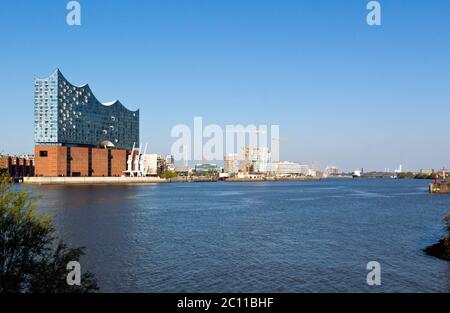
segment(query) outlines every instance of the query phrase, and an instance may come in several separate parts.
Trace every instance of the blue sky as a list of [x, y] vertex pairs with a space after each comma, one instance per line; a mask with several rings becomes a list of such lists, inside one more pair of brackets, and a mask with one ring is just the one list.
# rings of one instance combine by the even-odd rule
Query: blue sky
[[35, 77], [46, 77], [58, 67], [73, 84], [89, 83], [99, 100], [105, 102], [117, 99], [131, 109], [141, 108], [141, 140], [150, 143], [151, 151], [167, 154], [174, 140], [170, 135], [171, 128], [178, 123], [192, 125], [194, 116], [202, 116], [205, 124], [280, 124], [281, 136], [288, 139], [281, 146], [281, 159], [314, 162], [322, 166], [335, 165], [348, 170], [359, 168], [378, 169], [392, 168], [407, 161], [410, 169], [450, 167], [450, 121], [450, 0], [400, 0], [382, 1], [382, 27], [369, 27], [366, 22], [368, 0], [198, 0], [124, 1], [82, 0], [82, 26], [72, 28], [66, 24], [66, 0], [21, 1], [15, 0], [0, 4], [0, 89], [1, 95], [0, 152], [15, 153], [33, 152], [33, 81]]

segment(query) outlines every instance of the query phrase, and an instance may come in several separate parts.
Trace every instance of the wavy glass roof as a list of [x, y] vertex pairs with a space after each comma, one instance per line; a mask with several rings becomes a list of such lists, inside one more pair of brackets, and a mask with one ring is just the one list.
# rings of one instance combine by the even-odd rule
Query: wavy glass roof
[[96, 98], [88, 84], [77, 86], [69, 82], [57, 69], [52, 75], [44, 79], [36, 79], [35, 84], [35, 140], [37, 144], [83, 145], [94, 146], [101, 146], [101, 142], [111, 142], [115, 148], [130, 149], [134, 143], [139, 143], [139, 110], [133, 111], [129, 110], [117, 100], [112, 102], [102, 103]]

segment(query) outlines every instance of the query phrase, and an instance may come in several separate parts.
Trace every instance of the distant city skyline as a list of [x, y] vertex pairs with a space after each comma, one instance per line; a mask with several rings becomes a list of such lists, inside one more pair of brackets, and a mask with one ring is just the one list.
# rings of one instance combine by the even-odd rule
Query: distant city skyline
[[192, 125], [194, 116], [202, 116], [206, 124], [280, 125], [280, 136], [286, 138], [281, 147], [281, 159], [296, 162], [335, 166], [344, 171], [359, 169], [374, 170], [396, 169], [401, 164], [409, 170], [450, 167], [450, 148], [445, 135], [450, 133], [450, 125], [446, 119], [450, 114], [450, 2], [445, 0], [425, 1], [382, 1], [382, 25], [370, 27], [366, 22], [368, 0], [344, 1], [254, 1], [221, 0], [215, 1], [81, 1], [82, 22], [80, 26], [68, 26], [66, 22], [66, 1], [44, 0], [32, 5], [30, 1], [3, 2], [0, 14], [0, 53], [1, 131], [0, 153], [34, 153], [33, 121], [34, 79], [47, 76], [59, 67], [67, 79], [77, 85], [88, 83], [101, 102], [119, 100], [131, 110], [140, 109], [140, 141], [149, 143], [151, 153], [168, 154], [175, 139], [170, 137], [172, 126], [179, 124]]

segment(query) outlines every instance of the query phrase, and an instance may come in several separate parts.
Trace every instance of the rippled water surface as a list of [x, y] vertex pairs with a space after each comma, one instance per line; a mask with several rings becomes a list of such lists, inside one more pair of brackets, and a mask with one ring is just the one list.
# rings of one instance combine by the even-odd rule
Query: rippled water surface
[[[424, 255], [421, 249], [435, 242], [444, 234], [442, 218], [450, 212], [450, 196], [427, 194], [427, 181], [397, 180], [325, 180], [318, 182], [223, 183], [197, 183], [127, 186], [46, 186], [34, 187], [35, 193], [41, 195], [40, 210], [53, 214], [59, 235], [73, 246], [86, 246], [86, 255], [82, 261], [82, 267], [95, 273], [102, 291], [127, 292], [356, 292], [362, 291], [403, 292], [450, 292], [450, 263]], [[366, 285], [366, 264], [373, 260], [382, 263], [382, 287], [373, 288]]]

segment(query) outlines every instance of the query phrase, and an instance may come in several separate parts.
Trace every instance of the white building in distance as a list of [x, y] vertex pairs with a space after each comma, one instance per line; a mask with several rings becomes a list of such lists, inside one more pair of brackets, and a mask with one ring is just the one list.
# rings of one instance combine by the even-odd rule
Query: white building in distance
[[287, 176], [292, 175], [315, 176], [315, 171], [312, 170], [307, 164], [303, 164], [292, 162], [285, 161], [283, 162], [275, 163], [271, 163], [270, 168], [270, 172], [274, 173], [278, 175]]
[[236, 154], [229, 154], [224, 156], [224, 172], [234, 174], [239, 172], [239, 162], [238, 155]]

